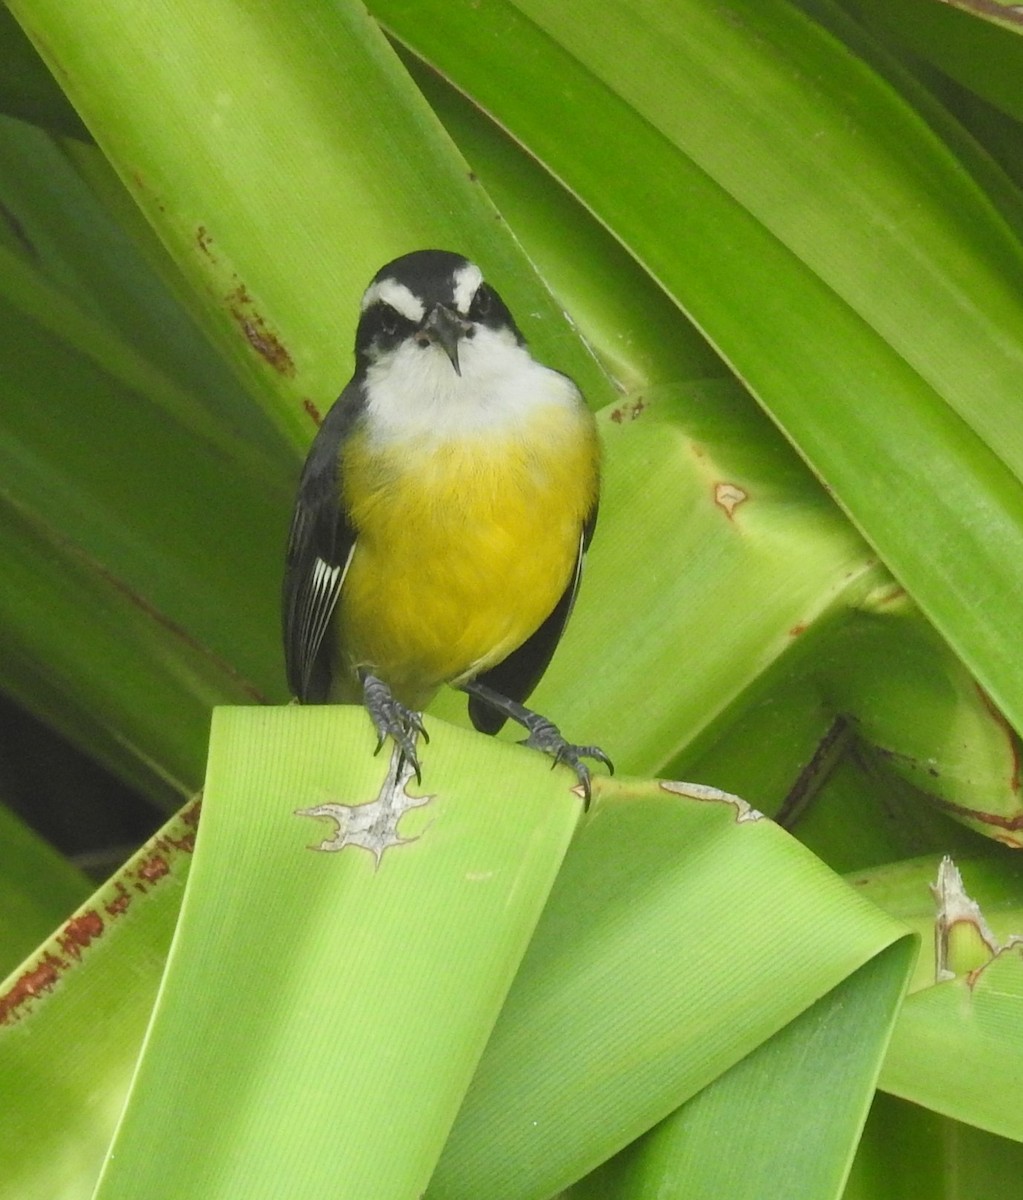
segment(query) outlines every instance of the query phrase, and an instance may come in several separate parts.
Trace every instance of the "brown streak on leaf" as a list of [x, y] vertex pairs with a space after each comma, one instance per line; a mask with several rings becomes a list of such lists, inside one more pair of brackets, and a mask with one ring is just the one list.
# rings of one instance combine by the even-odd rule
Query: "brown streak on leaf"
[[1013, 729], [987, 693], [980, 685], [974, 684], [983, 704], [995, 722], [1003, 731], [1008, 741], [1013, 765], [1013, 769], [1010, 779], [1010, 787], [1013, 793], [1019, 793], [1021, 777], [1020, 748], [1018, 739]]
[[164, 629], [233, 681], [255, 704], [266, 704], [269, 700], [229, 662], [218, 656], [160, 610], [102, 563], [86, 552], [81, 545], [69, 538], [54, 526], [41, 522], [35, 513], [17, 504], [9, 493], [4, 498], [6, 503], [14, 508], [22, 518], [52, 546], [65, 551], [115, 590]]
[[[42, 951], [29, 968], [20, 975], [0, 998], [0, 1025], [16, 1023], [33, 1000], [52, 991], [63, 974], [84, 960], [85, 953], [105, 931], [106, 923], [97, 909], [89, 908], [72, 917]], [[116, 919], [126, 912], [133, 899], [124, 882], [128, 880], [137, 891], [144, 893], [172, 874], [172, 860], [177, 856], [190, 854], [194, 848], [195, 834], [201, 810], [200, 796], [179, 813], [174, 824], [185, 828], [179, 837], [170, 832], [159, 834], [144, 847], [150, 852], [138, 863], [126, 866], [104, 890], [110, 896], [102, 905], [109, 917]], [[69, 957], [63, 958], [54, 952], [55, 945]]]
[[626, 421], [631, 421], [640, 417], [647, 407], [645, 400], [641, 396], [632, 401], [614, 409], [609, 415], [609, 419], [616, 424], [621, 424]]
[[11, 1024], [20, 1017], [19, 1009], [42, 993], [51, 991], [58, 981], [61, 973], [67, 967], [66, 963], [48, 950], [34, 965], [16, 979], [11, 987], [0, 998], [0, 1024]]
[[89, 909], [72, 918], [65, 926], [57, 941], [64, 954], [76, 959], [80, 959], [82, 951], [90, 945], [93, 940], [101, 936], [104, 930], [104, 922], [97, 910]]
[[167, 859], [159, 854], [154, 854], [137, 866], [134, 873], [136, 877], [135, 890], [145, 891], [148, 885], [152, 885], [169, 874], [170, 868]]
[[121, 880], [117, 880], [115, 884], [116, 895], [105, 903], [104, 908], [109, 916], [116, 919], [126, 912], [133, 899]]
[[295, 364], [285, 346], [267, 324], [264, 317], [256, 308], [253, 299], [242, 282], [226, 296], [231, 315], [239, 325], [249, 343], [278, 373], [290, 377], [295, 375]]

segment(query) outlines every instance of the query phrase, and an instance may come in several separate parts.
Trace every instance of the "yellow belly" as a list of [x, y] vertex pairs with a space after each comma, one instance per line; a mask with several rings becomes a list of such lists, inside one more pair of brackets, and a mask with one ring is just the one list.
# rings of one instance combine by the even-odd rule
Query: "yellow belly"
[[471, 677], [504, 659], [539, 627], [563, 594], [575, 565], [583, 523], [596, 498], [600, 457], [593, 420], [587, 412], [558, 408], [533, 418], [526, 436], [482, 435], [434, 446], [370, 448], [362, 434], [353, 436], [343, 458], [344, 501], [357, 531], [356, 547], [339, 601], [337, 623], [343, 669], [337, 698], [351, 698], [354, 669], [365, 666], [387, 682], [399, 700], [413, 708], [422, 708], [440, 684]]

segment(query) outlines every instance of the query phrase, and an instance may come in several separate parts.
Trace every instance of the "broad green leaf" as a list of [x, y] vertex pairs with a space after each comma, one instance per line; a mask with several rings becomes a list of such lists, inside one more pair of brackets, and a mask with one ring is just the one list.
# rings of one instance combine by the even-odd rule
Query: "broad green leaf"
[[[427, 1193], [431, 1200], [459, 1200], [486, 1195], [494, 1200], [548, 1197], [603, 1161], [709, 1084], [869, 960], [904, 937], [903, 928], [863, 902], [796, 842], [735, 798], [681, 784], [613, 781], [601, 787], [595, 809], [573, 844]], [[891, 1016], [901, 983], [888, 995], [880, 1029]], [[904, 955], [894, 972], [905, 975], [912, 955]]]
[[844, 873], [874, 868], [937, 850], [977, 855], [989, 845], [988, 840], [957, 821], [892, 771], [883, 754], [874, 751], [863, 742], [855, 741], [794, 826], [793, 832], [836, 871]]
[[819, 1200], [839, 1196], [859, 1139], [914, 947], [907, 939], [871, 960], [632, 1146], [569, 1192], [571, 1200], [617, 1196], [643, 1200], [715, 1200], [721, 1198], [758, 1200], [772, 1194], [791, 1200]]
[[0, 1196], [7, 1200], [89, 1200], [124, 1099], [153, 1004], [177, 918], [195, 834], [198, 805], [193, 803], [170, 821], [101, 888], [62, 923], [53, 936], [0, 985], [0, 1092], [9, 1100], [0, 1109], [0, 1143], [4, 1148]]
[[129, 241], [104, 211], [60, 148], [39, 131], [3, 118], [0, 122], [0, 202], [9, 219], [0, 238], [0, 303], [4, 332], [0, 347], [5, 399], [0, 412], [0, 564], [6, 584], [0, 596], [4, 642], [0, 680], [6, 690], [114, 770], [171, 807], [201, 783], [210, 705], [259, 695], [285, 698], [276, 636], [280, 565], [291, 494], [290, 450], [250, 402]]
[[[494, 931], [506, 927], [490, 909], [489, 884], [503, 895], [516, 873], [545, 862], [543, 847], [569, 835], [578, 806], [570, 775], [530, 752], [435, 724], [424, 757], [424, 793], [441, 797], [382, 828], [411, 841], [384, 849], [379, 867], [369, 851], [350, 842], [338, 855], [309, 850], [339, 839], [346, 813], [321, 826], [293, 811], [373, 799], [383, 774], [364, 714], [353, 709], [227, 709], [218, 716], [199, 859], [105, 1187], [114, 1195], [155, 1171], [165, 1195], [215, 1194], [213, 1180], [229, 1178], [255, 1196], [263, 1178], [330, 1176], [340, 1152], [330, 1131], [344, 1128], [350, 1153], [372, 1169], [422, 1172], [473, 1065], [513, 970], [515, 954], [498, 967]], [[522, 1196], [548, 1194], [526, 1177], [538, 1163], [566, 1184], [655, 1122], [901, 936], [901, 928], [864, 903], [791, 839], [735, 799], [706, 790], [599, 778], [593, 813], [578, 835], [472, 1088], [434, 1187], [451, 1187], [454, 1169], [468, 1195], [495, 1194], [493, 1171], [523, 1180]], [[165, 944], [177, 897], [161, 888], [136, 905], [133, 890], [168, 873], [160, 851], [181, 838], [168, 831], [7, 983], [13, 1024], [0, 1035], [0, 1077], [17, 1078], [30, 1054], [47, 1054], [90, 1022], [90, 1053], [80, 1059], [75, 1088], [55, 1088], [43, 1077], [3, 1119], [21, 1150], [12, 1167], [20, 1196], [76, 1195], [72, 1164], [91, 1179], [108, 1144], [160, 968], [153, 947]], [[349, 1102], [385, 1103], [413, 1106], [401, 1124], [406, 1157], [395, 1154], [390, 1120], [373, 1120], [372, 1143], [354, 1137]], [[35, 986], [69, 935], [92, 933], [98, 918], [102, 935], [53, 975], [52, 992]], [[226, 1153], [180, 1155], [182, 1136], [195, 1148], [207, 1130]], [[525, 1166], [520, 1157], [539, 1129], [554, 1140]], [[415, 882], [415, 899], [386, 904], [396, 874], [399, 891]], [[71, 1113], [85, 1087], [92, 1098], [87, 1125]], [[489, 960], [496, 973], [478, 987], [466, 981]], [[476, 830], [469, 842], [444, 830], [461, 820]], [[475, 945], [453, 971], [456, 944], [466, 937]], [[524, 884], [515, 901], [525, 910], [540, 903]], [[555, 1107], [556, 1119], [533, 1124], [527, 1112]], [[479, 866], [487, 854], [504, 856], [506, 870]], [[104, 994], [104, 1021], [94, 1027], [96, 992]], [[382, 942], [386, 925], [401, 948]], [[468, 852], [477, 866], [452, 862]], [[307, 1096], [319, 1097], [312, 1120]]]
[[5, 585], [0, 596], [4, 633], [3, 686], [36, 713], [53, 719], [85, 747], [156, 794], [186, 794], [201, 782], [209, 707], [220, 700], [284, 696], [279, 654], [273, 640], [280, 558], [289, 502], [279, 479], [260, 483], [245, 469], [225, 471], [220, 447], [202, 438], [69, 344], [0, 298], [6, 336], [0, 349], [5, 384], [0, 453], [4, 481], [0, 517]]
[[570, 770], [551, 771], [541, 755], [457, 731], [441, 729], [422, 752], [424, 782], [393, 789], [394, 760], [373, 758], [371, 725], [355, 707], [220, 709], [214, 716], [202, 822], [179, 925], [128, 1102], [97, 1191], [97, 1200], [140, 1195], [280, 1197], [283, 1178], [294, 1195], [396, 1198], [420, 1194], [427, 1181], [582, 810]]
[[1023, 99], [1020, 94], [1019, 81], [1023, 65], [1023, 20], [1017, 6], [971, 0], [847, 0], [848, 7], [871, 27], [880, 31], [890, 40], [933, 64], [948, 75], [1016, 118], [1023, 117]]
[[978, 832], [1012, 847], [1023, 845], [1019, 830], [1023, 824], [1019, 775], [1020, 740], [916, 607], [895, 591], [890, 591], [866, 606], [830, 640], [820, 685], [834, 712], [846, 714], [862, 743], [870, 748], [886, 774], [898, 774], [938, 805]]
[[137, 390], [186, 427], [217, 444], [221, 451], [265, 472], [287, 447], [278, 433], [252, 412], [251, 402], [223, 362], [157, 275], [142, 251], [95, 194], [96, 166], [103, 159], [94, 148], [69, 146], [20, 121], [1, 118], [0, 123], [0, 195], [7, 218], [0, 232], [5, 261], [0, 283], [4, 299], [123, 384]]

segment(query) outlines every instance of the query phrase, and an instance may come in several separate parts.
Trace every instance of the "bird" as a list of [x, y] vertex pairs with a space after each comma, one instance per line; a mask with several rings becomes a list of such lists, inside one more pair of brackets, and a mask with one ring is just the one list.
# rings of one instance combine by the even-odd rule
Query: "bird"
[[614, 769], [603, 749], [568, 742], [554, 723], [524, 705], [552, 659], [573, 607], [598, 513], [601, 455], [596, 423], [573, 380], [536, 360], [503, 300], [475, 263], [451, 251], [424, 248], [382, 265], [363, 294], [354, 345], [355, 372], [320, 424], [301, 473], [286, 552], [283, 588], [283, 639], [287, 680], [293, 696], [301, 703], [363, 703], [376, 731], [378, 752], [389, 736], [421, 784], [418, 738], [429, 741], [420, 712], [444, 684], [468, 694], [468, 715], [477, 731], [495, 735], [510, 718], [528, 733], [524, 743], [573, 768], [588, 808], [592, 783], [587, 758]]

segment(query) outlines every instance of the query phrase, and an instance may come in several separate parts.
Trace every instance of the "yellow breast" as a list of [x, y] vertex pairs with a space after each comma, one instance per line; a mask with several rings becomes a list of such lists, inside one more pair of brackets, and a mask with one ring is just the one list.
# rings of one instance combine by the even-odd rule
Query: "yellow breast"
[[[581, 406], [537, 409], [515, 432], [491, 430], [429, 444], [374, 445], [364, 432], [352, 435], [342, 459], [343, 500], [357, 533], [356, 547], [339, 602], [337, 625], [346, 677], [357, 667], [368, 667], [388, 683], [400, 701], [420, 709], [440, 684], [469, 678], [504, 659], [539, 627], [563, 594], [574, 569], [583, 523], [596, 498], [599, 481], [599, 450], [593, 417]], [[340, 687], [338, 699], [351, 697], [351, 684]]]

